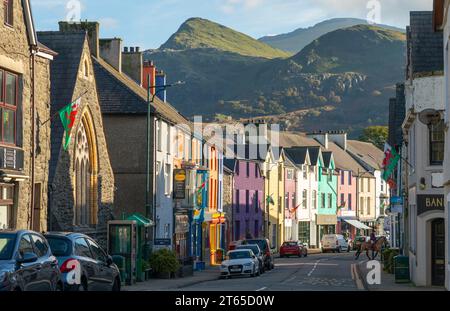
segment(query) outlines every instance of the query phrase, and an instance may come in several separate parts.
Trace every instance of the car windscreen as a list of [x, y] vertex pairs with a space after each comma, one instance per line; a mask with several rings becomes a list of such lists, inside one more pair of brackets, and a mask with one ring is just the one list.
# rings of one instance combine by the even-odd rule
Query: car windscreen
[[57, 257], [61, 257], [70, 256], [71, 254], [72, 248], [72, 244], [70, 240], [65, 238], [57, 237], [52, 237], [46, 236], [47, 240], [50, 246], [52, 254]]
[[11, 234], [0, 234], [0, 260], [9, 260], [11, 259], [13, 254], [16, 237], [15, 235]]
[[265, 240], [246, 240], [245, 243], [248, 244], [257, 244], [261, 250], [265, 251], [266, 249], [266, 244]]
[[282, 245], [285, 246], [289, 246], [290, 247], [299, 245], [295, 242], [286, 242]]
[[228, 255], [229, 259], [244, 259], [251, 258], [250, 252], [248, 251], [241, 251], [237, 252], [230, 252]]
[[260, 251], [258, 246], [254, 245], [253, 246], [249, 245], [239, 246], [235, 249], [248, 249], [252, 250], [255, 255], [259, 255]]

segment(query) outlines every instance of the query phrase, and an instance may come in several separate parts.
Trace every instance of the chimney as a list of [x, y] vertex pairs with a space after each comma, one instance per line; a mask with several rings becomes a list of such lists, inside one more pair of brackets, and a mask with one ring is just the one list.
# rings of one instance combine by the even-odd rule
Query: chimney
[[309, 133], [306, 135], [310, 138], [312, 138], [319, 142], [325, 149], [328, 149], [329, 147], [328, 143], [329, 139], [328, 133], [320, 131], [317, 132]]
[[342, 149], [347, 150], [347, 133], [344, 131], [330, 131], [329, 133], [328, 131], [328, 136], [329, 140], [335, 143], [342, 148]]
[[[154, 86], [155, 86], [156, 82], [156, 68], [154, 65], [153, 61], [145, 61], [143, 65], [143, 75], [142, 79], [143, 83], [142, 84], [143, 88], [148, 89], [148, 77], [150, 74], [150, 86]], [[149, 90], [153, 96], [155, 93], [155, 88], [153, 87]]]
[[166, 89], [163, 89], [159, 87], [166, 85], [166, 74], [162, 70], [156, 72], [156, 90], [157, 94], [156, 96], [164, 102], [168, 101], [167, 100], [167, 94]]
[[61, 21], [59, 24], [59, 32], [76, 32], [85, 31], [88, 35], [88, 39], [90, 50], [92, 55], [97, 58], [100, 56], [99, 41], [99, 22], [88, 22], [88, 21], [76, 23]]
[[122, 71], [131, 78], [138, 84], [142, 86], [143, 57], [143, 53], [139, 51], [138, 47], [135, 51], [135, 47], [130, 47], [129, 50], [125, 46], [122, 56]]
[[112, 39], [100, 39], [99, 43], [100, 49], [100, 57], [120, 72], [122, 72], [122, 39], [118, 38], [114, 38]]

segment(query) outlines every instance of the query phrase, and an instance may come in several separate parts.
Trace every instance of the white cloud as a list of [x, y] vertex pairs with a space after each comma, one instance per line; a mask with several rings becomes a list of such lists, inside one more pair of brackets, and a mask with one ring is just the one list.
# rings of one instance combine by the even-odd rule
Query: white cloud
[[220, 6], [221, 11], [227, 14], [231, 14], [236, 12], [238, 10], [248, 10], [255, 9], [259, 7], [263, 4], [264, 0], [225, 0]]

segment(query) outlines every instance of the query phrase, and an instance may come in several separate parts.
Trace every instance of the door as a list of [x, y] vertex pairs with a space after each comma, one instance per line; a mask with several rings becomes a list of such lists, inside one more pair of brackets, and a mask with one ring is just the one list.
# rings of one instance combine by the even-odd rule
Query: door
[[[42, 285], [39, 280], [38, 275], [40, 269], [40, 265], [38, 261], [30, 263], [23, 263], [18, 269], [17, 273], [21, 279], [22, 287], [23, 291], [42, 291]], [[19, 256], [22, 256], [27, 253], [34, 253], [33, 245], [32, 244], [30, 235], [27, 234], [22, 236], [19, 243], [18, 250]]]
[[431, 224], [432, 228], [431, 244], [432, 258], [432, 266], [431, 264], [432, 272], [432, 285], [439, 286], [444, 286], [445, 280], [445, 224], [443, 218], [433, 220]]
[[82, 275], [87, 281], [87, 286], [89, 291], [97, 291], [101, 289], [99, 284], [98, 277], [99, 272], [98, 269], [97, 264], [86, 240], [83, 238], [77, 238], [75, 241], [75, 253], [77, 257], [76, 259], [80, 261], [82, 270]]
[[58, 266], [56, 258], [50, 254], [48, 246], [44, 238], [35, 234], [31, 234], [34, 248], [34, 251], [38, 258], [39, 267], [38, 274], [38, 278], [40, 286], [40, 290], [45, 291], [51, 291], [56, 288], [58, 279], [58, 274], [57, 272]]
[[90, 248], [93, 255], [93, 259], [96, 261], [97, 269], [97, 274], [96, 279], [98, 282], [99, 290], [104, 291], [111, 291], [113, 282], [114, 274], [113, 269], [107, 263], [107, 255], [100, 247], [97, 243], [90, 239], [87, 239]]

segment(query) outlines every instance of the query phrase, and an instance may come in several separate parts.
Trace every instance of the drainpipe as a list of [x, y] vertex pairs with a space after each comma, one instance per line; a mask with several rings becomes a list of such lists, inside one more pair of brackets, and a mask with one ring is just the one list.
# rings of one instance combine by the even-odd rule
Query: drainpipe
[[35, 181], [35, 134], [36, 130], [35, 125], [36, 117], [35, 112], [36, 114], [35, 107], [35, 63], [36, 47], [32, 47], [31, 50], [31, 110], [31, 119], [32, 123], [31, 134], [31, 153], [30, 151], [31, 159], [31, 174], [30, 209], [30, 215], [29, 220], [30, 218], [29, 229], [31, 230], [33, 229], [34, 217], [33, 213], [34, 211], [35, 191], [34, 187]]

